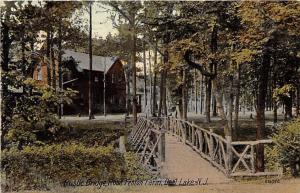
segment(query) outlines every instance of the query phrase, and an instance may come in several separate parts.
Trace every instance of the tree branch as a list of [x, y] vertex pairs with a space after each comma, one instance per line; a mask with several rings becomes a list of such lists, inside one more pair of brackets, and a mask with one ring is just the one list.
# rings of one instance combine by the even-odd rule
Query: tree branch
[[190, 56], [192, 53], [192, 51], [191, 50], [187, 50], [184, 55], [184, 59], [188, 64], [191, 67], [196, 69], [200, 71], [202, 75], [212, 78], [215, 78], [216, 74], [214, 73], [209, 72], [205, 69], [203, 65], [196, 63], [190, 60]]
[[[155, 47], [156, 46], [152, 44], [147, 38], [143, 38], [142, 40], [147, 43], [154, 49]], [[161, 55], [164, 56], [164, 53], [160, 50], [157, 48], [157, 52]]]
[[108, 4], [118, 12], [125, 18], [130, 22], [128, 23], [132, 23], [132, 21], [128, 15], [122, 10], [118, 7], [118, 5], [113, 2], [108, 2]]

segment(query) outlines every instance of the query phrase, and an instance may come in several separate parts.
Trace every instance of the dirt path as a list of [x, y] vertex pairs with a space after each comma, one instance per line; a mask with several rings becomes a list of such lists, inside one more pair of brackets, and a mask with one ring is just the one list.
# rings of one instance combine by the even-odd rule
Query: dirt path
[[166, 161], [163, 167], [162, 173], [162, 177], [166, 178], [182, 180], [195, 180], [202, 179], [202, 182], [207, 179], [208, 184], [216, 184], [227, 183], [231, 181], [225, 177], [225, 175], [216, 168], [212, 166], [209, 162], [204, 159], [200, 157], [200, 155], [191, 148], [183, 143], [178, 141], [174, 136], [167, 134], [166, 137]]

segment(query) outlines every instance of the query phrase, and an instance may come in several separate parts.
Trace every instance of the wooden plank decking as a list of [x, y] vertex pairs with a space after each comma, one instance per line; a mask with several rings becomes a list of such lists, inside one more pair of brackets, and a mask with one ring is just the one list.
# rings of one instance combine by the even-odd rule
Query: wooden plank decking
[[222, 183], [226, 183], [230, 182], [230, 179], [226, 177], [223, 173], [216, 168], [211, 165], [208, 161], [200, 157], [198, 153], [196, 152], [190, 147], [186, 145], [181, 142], [175, 137], [169, 134], [166, 134], [166, 160], [163, 166], [161, 173], [162, 177], [171, 179], [194, 180], [198, 180], [198, 178], [202, 178], [202, 182], [207, 179], [207, 184]]

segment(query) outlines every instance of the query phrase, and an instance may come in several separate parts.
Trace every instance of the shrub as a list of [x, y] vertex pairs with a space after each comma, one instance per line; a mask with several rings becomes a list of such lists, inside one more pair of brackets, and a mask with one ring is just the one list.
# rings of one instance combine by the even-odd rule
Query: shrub
[[84, 145], [89, 147], [97, 145], [99, 146], [116, 145], [117, 141], [118, 141], [119, 137], [125, 133], [123, 126], [118, 123], [117, 124], [113, 123], [100, 123], [94, 122], [90, 123], [85, 121], [81, 122], [77, 122], [69, 123], [65, 124], [65, 128], [61, 129], [60, 129], [56, 132], [55, 137], [51, 142], [56, 143], [78, 141]]
[[277, 130], [273, 135], [273, 140], [275, 141], [276, 145], [274, 152], [273, 151], [274, 156], [276, 156], [279, 161], [285, 168], [289, 168], [293, 176], [298, 175], [300, 163], [300, 119], [298, 119], [283, 125], [277, 129]]
[[60, 144], [58, 145], [47, 145], [40, 147], [31, 147], [27, 146], [21, 151], [16, 149], [4, 150], [2, 154], [1, 166], [6, 176], [6, 187], [14, 189], [32, 189], [40, 186], [41, 178], [45, 178], [49, 181], [58, 183], [62, 183], [66, 180], [80, 180], [84, 179], [103, 180], [122, 179], [126, 177], [125, 170], [124, 158], [121, 154], [114, 151], [113, 147], [86, 147], [81, 144], [72, 144], [64, 145]]
[[55, 114], [57, 106], [61, 103], [65, 104], [69, 104], [72, 102], [72, 98], [77, 92], [70, 89], [58, 92], [53, 88], [47, 85], [43, 85], [36, 81], [30, 78], [18, 82], [20, 83], [19, 87], [23, 87], [27, 94], [22, 94], [16, 98], [11, 92], [4, 93], [4, 100], [2, 106], [5, 110], [1, 116], [3, 121], [2, 125], [3, 136], [2, 147], [7, 147], [17, 143], [20, 148], [27, 145], [42, 141], [46, 139], [51, 140], [52, 135], [59, 129], [61, 128], [61, 125]]
[[139, 161], [139, 159], [134, 152], [126, 152], [124, 155], [125, 160], [126, 176], [127, 179], [136, 180], [144, 180], [149, 179], [151, 178], [151, 174], [145, 169]]

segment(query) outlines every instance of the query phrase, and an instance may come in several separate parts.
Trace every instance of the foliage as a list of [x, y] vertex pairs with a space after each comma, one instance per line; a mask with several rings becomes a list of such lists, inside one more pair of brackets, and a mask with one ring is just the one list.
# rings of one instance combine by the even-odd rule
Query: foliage
[[144, 180], [152, 177], [150, 173], [139, 163], [139, 159], [133, 152], [127, 152], [124, 154], [117, 153], [112, 146], [102, 147], [104, 146], [94, 146], [88, 147], [80, 143], [65, 143], [63, 144], [59, 144], [45, 145], [40, 147], [36, 146], [25, 146], [21, 151], [14, 148], [4, 150], [1, 159], [1, 166], [5, 176], [5, 180], [2, 185], [5, 185], [5, 187], [13, 190], [28, 189], [46, 189], [51, 188], [51, 185], [61, 184], [67, 181], [81, 180], [84, 181], [122, 180], [126, 179], [133, 180]]
[[[33, 76], [33, 70], [37, 62], [37, 56], [45, 54], [39, 48], [38, 44], [41, 44], [39, 37], [43, 31], [47, 33], [47, 38], [51, 39], [52, 43], [58, 44], [58, 20], [63, 19], [61, 24], [64, 29], [63, 36], [67, 42], [66, 36], [71, 37], [78, 32], [77, 26], [72, 26], [69, 19], [75, 10], [81, 7], [81, 3], [71, 2], [67, 3], [51, 2], [42, 3], [22, 2], [17, 2], [5, 2], [3, 7], [1, 7], [1, 25], [4, 29], [1, 33], [1, 42], [3, 45], [1, 55], [1, 65], [3, 72], [1, 75], [3, 91], [1, 108], [3, 109], [1, 126], [2, 132], [2, 147], [12, 143], [17, 143], [19, 147], [31, 143], [40, 143], [41, 138], [45, 138], [52, 135], [57, 129], [61, 127], [55, 115], [58, 104], [65, 103], [70, 103], [72, 97], [75, 93], [71, 90], [57, 91], [55, 87], [52, 88], [46, 85], [42, 85], [30, 78]], [[47, 48], [49, 51], [49, 43], [47, 40]]]
[[279, 157], [278, 146], [277, 147], [276, 145], [271, 147], [267, 146], [265, 150], [265, 160], [267, 160], [266, 166], [266, 170], [271, 171], [278, 171], [280, 169], [281, 165], [279, 161]]
[[124, 135], [124, 131], [120, 125], [113, 123], [101, 123], [85, 121], [79, 122], [72, 122], [65, 124], [65, 128], [58, 130], [56, 134], [55, 133], [55, 138], [51, 138], [53, 143], [64, 143], [75, 142], [73, 143], [79, 142], [87, 147], [97, 146], [101, 146], [116, 145], [118, 140], [121, 135]]
[[300, 166], [300, 118], [289, 123], [287, 123], [278, 128], [277, 132], [273, 134], [273, 140], [275, 141], [276, 145], [275, 149], [273, 151], [275, 152], [272, 152], [274, 156], [284, 167], [289, 168], [292, 174], [293, 175], [297, 175], [299, 171], [299, 168], [297, 169], [296, 165]]
[[290, 84], [287, 84], [279, 88], [274, 89], [273, 94], [273, 98], [278, 101], [279, 100], [284, 97], [291, 97], [291, 92], [295, 91], [295, 89], [294, 85]]
[[151, 178], [151, 174], [147, 171], [139, 161], [139, 159], [136, 155], [135, 153], [131, 152], [126, 152], [124, 155], [125, 160], [126, 176], [127, 179], [138, 180], [143, 180]]
[[113, 147], [110, 146], [106, 147], [87, 147], [81, 144], [60, 144], [56, 145], [48, 145], [41, 147], [34, 147], [27, 146], [22, 150], [20, 151], [16, 149], [4, 150], [2, 154], [1, 166], [6, 176], [6, 185], [13, 189], [21, 189], [34, 188], [38, 187], [42, 180], [45, 179], [49, 182], [62, 183], [66, 180], [81, 180], [88, 179], [97, 181], [102, 180], [117, 180], [124, 179], [126, 175], [125, 171], [124, 159], [121, 154], [115, 152]]
[[5, 102], [6, 106], [5, 108], [10, 107], [11, 114], [7, 114], [3, 115], [5, 120], [3, 126], [8, 131], [4, 137], [4, 142], [9, 143], [17, 143], [20, 148], [23, 145], [35, 143], [39, 143], [44, 140], [51, 137], [58, 130], [62, 127], [55, 115], [56, 107], [61, 103], [67, 103], [67, 104], [72, 102], [71, 98], [73, 97], [76, 92], [68, 89], [64, 91], [57, 92], [51, 87], [47, 85], [43, 85], [36, 81], [30, 78], [28, 78], [22, 81], [12, 80], [18, 83], [20, 87], [24, 89], [26, 88], [32, 94], [23, 94], [14, 101], [14, 103], [9, 103], [9, 97], [14, 97], [14, 93], [6, 93], [4, 100], [8, 101]]

